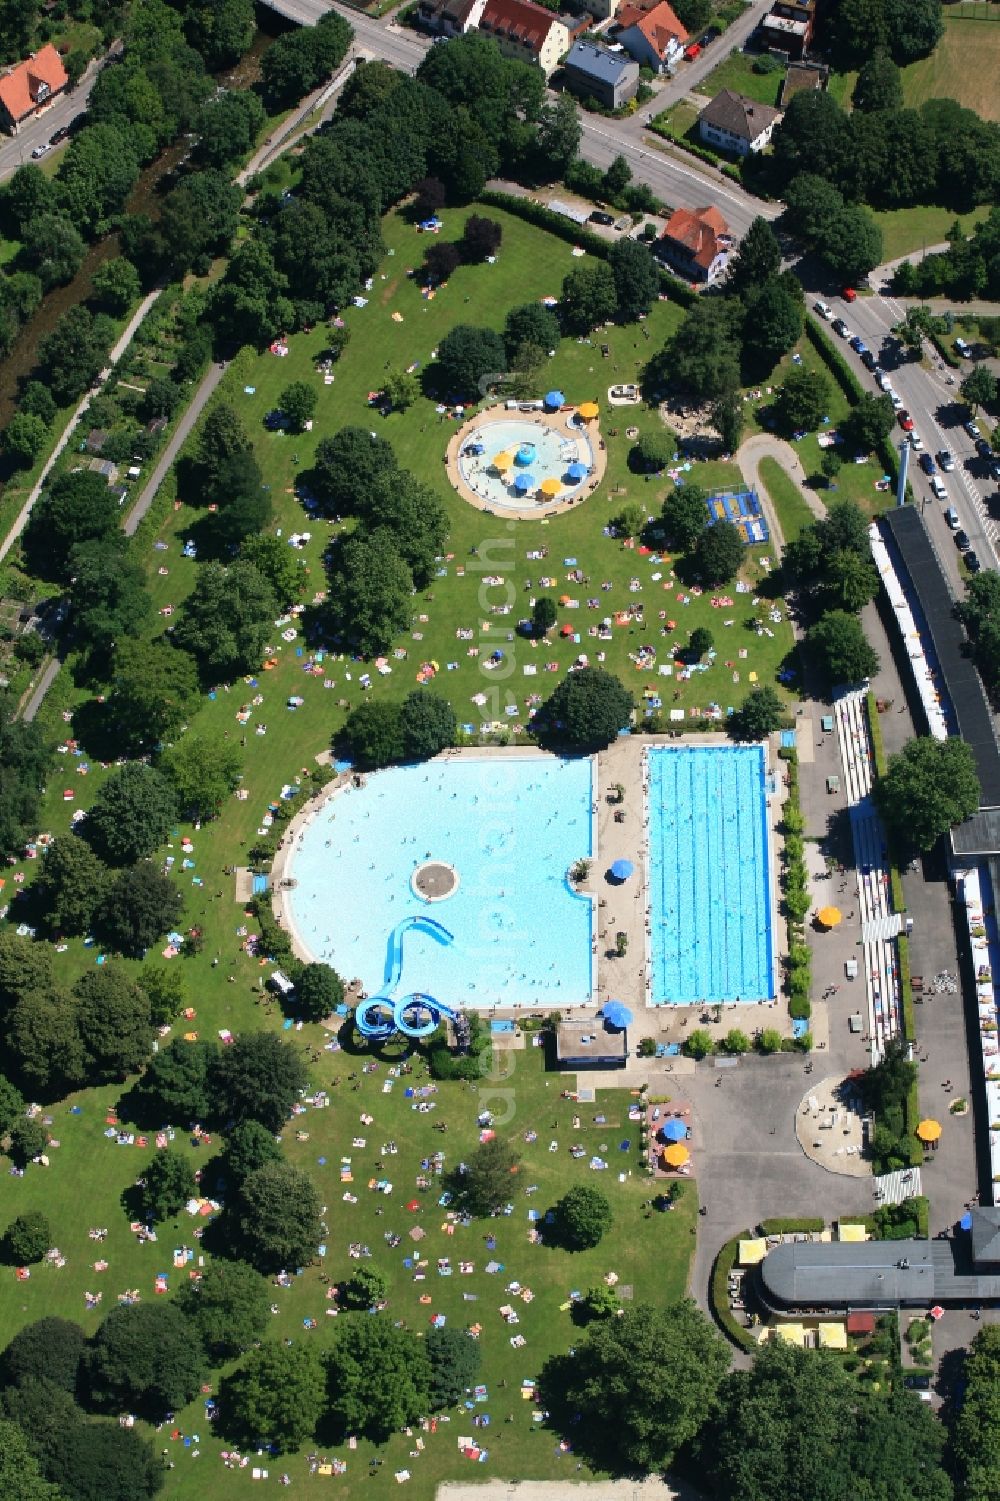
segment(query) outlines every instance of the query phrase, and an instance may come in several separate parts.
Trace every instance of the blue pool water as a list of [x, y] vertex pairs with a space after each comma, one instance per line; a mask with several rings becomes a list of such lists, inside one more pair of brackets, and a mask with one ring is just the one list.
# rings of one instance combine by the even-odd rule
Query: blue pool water
[[[513, 417], [488, 420], [470, 433], [463, 444], [458, 459], [458, 466], [467, 484], [493, 506], [521, 508], [536, 500], [567, 499], [583, 490], [588, 479], [570, 479], [567, 472], [570, 463], [581, 462], [590, 469], [593, 463], [593, 451], [586, 431], [582, 426], [574, 439], [568, 439], [560, 430]], [[493, 459], [503, 451], [514, 457], [523, 445], [530, 445], [534, 456], [527, 462], [514, 461], [502, 474], [493, 467]], [[561, 488], [556, 496], [538, 496], [538, 486], [547, 479], [560, 480]], [[536, 483], [527, 491], [518, 490], [513, 481], [518, 473], [530, 474]], [[480, 456], [472, 451], [481, 443], [484, 450]]]
[[692, 1004], [730, 1001], [755, 1002], [774, 996], [771, 892], [767, 834], [766, 763], [762, 746], [701, 746], [649, 749], [649, 901], [651, 909], [652, 1000], [654, 1004]]
[[[592, 857], [593, 770], [590, 760], [464, 758], [385, 770], [367, 778], [363, 788], [348, 787], [322, 806], [296, 846], [289, 873], [297, 884], [289, 893], [292, 918], [300, 938], [316, 959], [331, 962], [347, 980], [359, 976], [370, 995], [382, 988], [389, 936], [404, 917], [423, 914], [446, 926], [456, 941], [445, 947], [417, 929], [408, 931], [400, 986], [407, 992], [423, 991], [454, 1007], [486, 1008], [494, 1004], [551, 1008], [592, 1000], [592, 903], [571, 890], [566, 873], [577, 859]], [[455, 867], [460, 883], [451, 897], [427, 904], [414, 894], [410, 883], [413, 870], [430, 858]]]

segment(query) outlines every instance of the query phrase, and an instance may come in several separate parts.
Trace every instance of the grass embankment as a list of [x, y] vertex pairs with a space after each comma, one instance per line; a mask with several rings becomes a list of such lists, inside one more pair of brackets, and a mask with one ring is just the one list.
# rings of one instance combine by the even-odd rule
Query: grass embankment
[[814, 518], [798, 487], [780, 463], [771, 457], [763, 457], [760, 462], [758, 472], [763, 485], [773, 504], [785, 543], [793, 542], [805, 527], [812, 523]]

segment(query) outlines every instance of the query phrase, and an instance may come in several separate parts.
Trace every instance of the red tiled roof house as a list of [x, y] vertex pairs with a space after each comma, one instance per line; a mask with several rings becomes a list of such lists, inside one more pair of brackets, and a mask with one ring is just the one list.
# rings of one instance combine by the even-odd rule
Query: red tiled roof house
[[69, 79], [58, 53], [53, 44], [47, 44], [29, 59], [13, 68], [0, 79], [0, 121], [11, 133], [15, 133], [19, 125], [38, 111], [41, 107], [67, 87]]
[[671, 216], [657, 245], [657, 251], [688, 279], [708, 283], [714, 281], [725, 269], [733, 244], [727, 224], [718, 209], [710, 207], [693, 210], [678, 209]]
[[684, 45], [688, 42], [688, 34], [669, 4], [662, 0], [648, 9], [636, 4], [626, 4], [617, 14], [615, 39], [642, 66], [647, 66], [657, 73], [672, 72], [682, 58]]
[[570, 31], [564, 21], [532, 0], [487, 0], [477, 24], [481, 32], [494, 38], [503, 54], [519, 61], [538, 64], [547, 78], [554, 72], [562, 57], [568, 52], [571, 41]]

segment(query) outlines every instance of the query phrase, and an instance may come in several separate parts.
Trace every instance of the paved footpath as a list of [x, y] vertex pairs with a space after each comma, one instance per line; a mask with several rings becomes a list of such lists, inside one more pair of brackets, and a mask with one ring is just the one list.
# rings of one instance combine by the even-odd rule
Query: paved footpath
[[170, 467], [221, 379], [225, 369], [224, 363], [213, 363], [206, 373], [159, 459], [150, 478], [124, 523], [124, 531], [127, 536], [132, 536], [147, 513]]
[[826, 514], [826, 509], [819, 497], [806, 483], [806, 473], [799, 457], [792, 445], [785, 441], [767, 434], [756, 434], [745, 441], [738, 450], [736, 457], [745, 482], [760, 495], [768, 512], [768, 521], [778, 549], [783, 549], [784, 541], [774, 504], [759, 475], [760, 461], [766, 457], [775, 459], [796, 485], [805, 503], [819, 520]]

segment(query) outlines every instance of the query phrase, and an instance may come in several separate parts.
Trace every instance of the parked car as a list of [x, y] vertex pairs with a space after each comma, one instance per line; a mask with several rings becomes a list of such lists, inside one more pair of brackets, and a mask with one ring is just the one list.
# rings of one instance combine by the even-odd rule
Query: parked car
[[904, 1379], [904, 1386], [908, 1389], [918, 1391], [926, 1391], [930, 1390], [930, 1377], [923, 1374], [909, 1374]]
[[957, 531], [959, 527], [960, 522], [957, 510], [953, 506], [949, 506], [944, 513], [944, 518], [947, 525], [952, 531]]
[[813, 303], [813, 309], [823, 320], [830, 322], [833, 318], [833, 310], [826, 302], [821, 299]]
[[990, 443], [982, 438], [976, 440], [975, 447], [977, 456], [986, 460], [991, 460], [993, 452]]
[[909, 442], [911, 449], [915, 452], [921, 453], [924, 447], [923, 442], [919, 434], [915, 430], [910, 432], [909, 437]]
[[877, 365], [873, 371], [876, 382], [882, 391], [885, 392], [889, 390], [891, 386], [891, 380], [887, 373]]
[[850, 346], [856, 353], [860, 353], [867, 347], [860, 335], [855, 335], [850, 341]]
[[606, 227], [611, 227], [614, 223], [614, 216], [604, 211], [599, 210], [595, 210], [589, 214], [589, 221], [598, 225]]
[[908, 433], [912, 431], [914, 426], [913, 421], [908, 411], [904, 408], [900, 408], [897, 412], [897, 419], [902, 430]]
[[941, 450], [937, 456], [938, 462], [943, 473], [950, 473], [954, 471], [955, 467], [955, 462], [952, 454], [947, 450]]
[[50, 148], [59, 144], [69, 136], [70, 132], [70, 126], [64, 125], [55, 131], [49, 141]]
[[876, 369], [876, 356], [866, 348], [860, 352], [860, 359], [867, 369], [872, 370]]
[[886, 389], [886, 393], [890, 398], [893, 408], [896, 413], [903, 409], [903, 404], [902, 399], [891, 386]]
[[1000, 459], [993, 459], [989, 466], [990, 477], [995, 481], [1000, 482]]
[[933, 458], [929, 453], [923, 452], [920, 457], [920, 465], [924, 472], [928, 477], [932, 477], [936, 475], [937, 471]]
[[832, 325], [833, 331], [843, 338], [848, 339], [853, 337], [846, 324], [842, 318], [838, 318], [833, 321]]
[[959, 550], [965, 552], [971, 548], [971, 542], [965, 530], [960, 528], [955, 531], [954, 537], [955, 543]]
[[936, 498], [943, 501], [948, 499], [948, 492], [946, 487], [940, 476], [936, 475], [931, 480], [931, 488], [932, 492]]
[[33, 159], [39, 159], [45, 155], [51, 148], [51, 142], [44, 142], [35, 147], [32, 151], [31, 155]]
[[844, 300], [849, 303], [853, 303], [857, 297], [857, 291], [851, 287], [847, 287], [843, 291], [842, 295]]
[[955, 336], [954, 345], [955, 351], [964, 359], [971, 359], [972, 355], [972, 350], [966, 341], [963, 338]]
[[981, 438], [981, 431], [976, 422], [971, 419], [964, 423], [964, 429], [968, 436], [974, 440]]
[[969, 572], [974, 573], [978, 573], [981, 569], [982, 565], [975, 551], [969, 549], [964, 556], [964, 562]]

